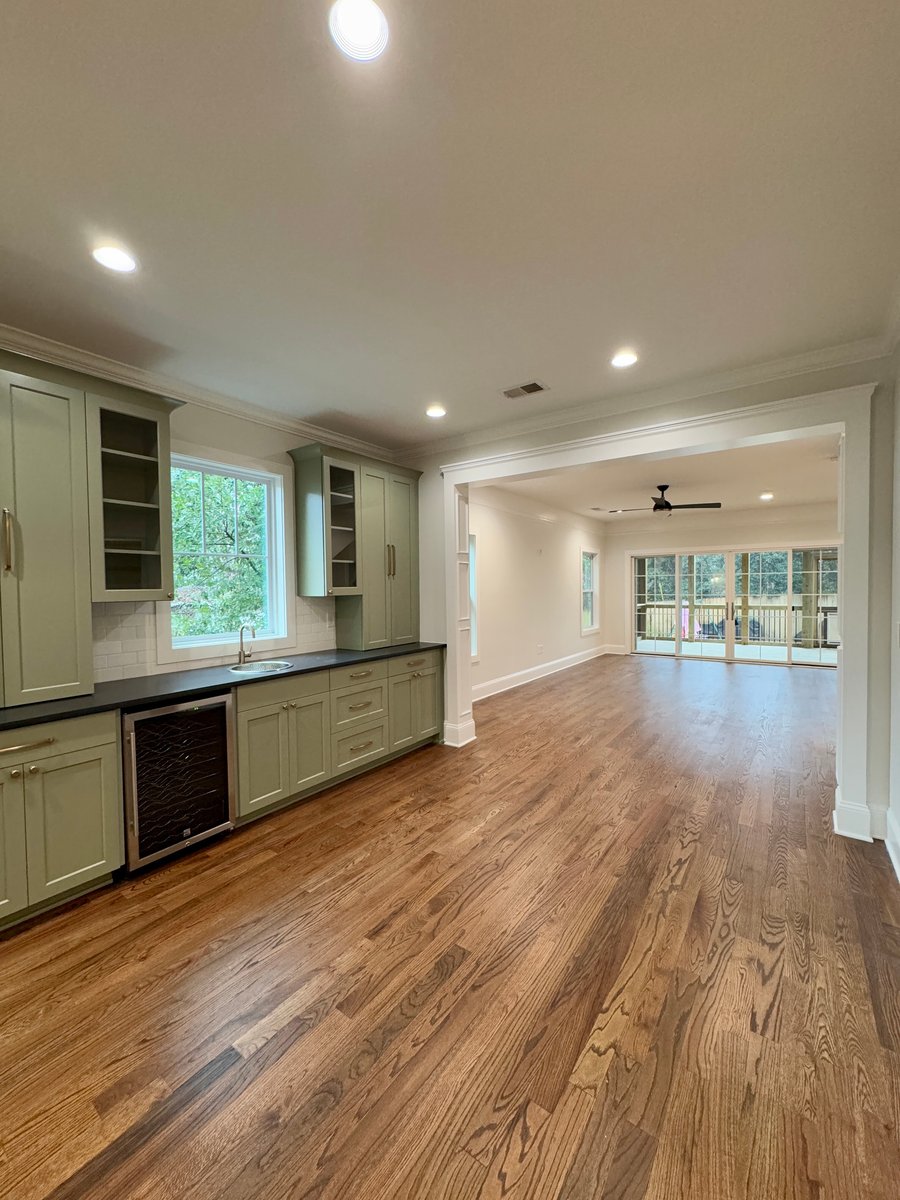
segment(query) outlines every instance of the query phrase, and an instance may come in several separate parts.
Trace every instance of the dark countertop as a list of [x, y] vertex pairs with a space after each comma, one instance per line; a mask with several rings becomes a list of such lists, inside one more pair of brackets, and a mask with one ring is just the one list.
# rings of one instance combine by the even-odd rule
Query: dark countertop
[[236, 675], [227, 667], [200, 668], [168, 672], [97, 684], [93, 694], [35, 704], [0, 708], [0, 731], [66, 718], [119, 709], [134, 709], [220, 693], [240, 685], [332, 668], [392, 658], [433, 649], [445, 649], [445, 643], [419, 642], [369, 651], [331, 650], [292, 656], [274, 652], [268, 657], [291, 662], [292, 668], [277, 673], [254, 675]]

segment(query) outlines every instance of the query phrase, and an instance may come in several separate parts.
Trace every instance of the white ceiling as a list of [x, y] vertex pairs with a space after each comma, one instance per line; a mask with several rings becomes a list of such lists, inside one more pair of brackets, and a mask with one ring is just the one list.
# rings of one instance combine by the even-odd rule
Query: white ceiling
[[[248, 4], [171, 0], [139, 5], [103, 0], [69, 7], [5, 0], [1, 10], [0, 322], [384, 444], [407, 445], [716, 371], [761, 363], [883, 334], [900, 268], [899, 6], [895, 0], [761, 0], [753, 4], [703, 0], [567, 0], [382, 0], [392, 27], [388, 52], [375, 64], [354, 64], [338, 54], [325, 32], [329, 0], [262, 0]], [[87, 256], [97, 237], [122, 239], [143, 263], [133, 278], [105, 274]], [[552, 387], [545, 396], [509, 403], [498, 391], [536, 377]], [[610, 353], [627, 342], [641, 350], [641, 364], [625, 375], [608, 367]], [[437, 398], [450, 410], [438, 427], [422, 411]]]
[[[658, 483], [670, 483], [668, 497], [672, 504], [721, 501], [724, 510], [773, 509], [799, 504], [836, 503], [838, 494], [838, 439], [836, 435], [780, 441], [769, 444], [667, 458], [649, 456], [615, 460], [495, 484], [546, 506], [598, 518], [614, 525], [644, 519], [652, 514], [651, 496], [656, 494]], [[715, 512], [703, 510], [672, 513], [679, 522], [715, 519]], [[644, 511], [611, 515], [610, 508], [639, 508]], [[760, 493], [771, 490], [776, 498], [770, 502], [759, 502]]]

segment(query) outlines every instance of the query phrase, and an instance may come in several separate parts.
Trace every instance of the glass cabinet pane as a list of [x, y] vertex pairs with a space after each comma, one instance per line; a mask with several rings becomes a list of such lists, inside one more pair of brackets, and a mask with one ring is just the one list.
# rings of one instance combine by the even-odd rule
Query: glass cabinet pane
[[357, 515], [358, 472], [352, 468], [329, 463], [325, 466], [327, 473], [331, 582], [332, 591], [338, 592], [344, 589], [356, 589], [358, 584]]

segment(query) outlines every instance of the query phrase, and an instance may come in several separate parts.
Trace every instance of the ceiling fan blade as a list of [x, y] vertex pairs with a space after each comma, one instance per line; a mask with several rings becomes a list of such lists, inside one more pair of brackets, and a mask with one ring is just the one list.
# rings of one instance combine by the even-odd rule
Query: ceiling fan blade
[[712, 502], [710, 503], [678, 504], [671, 505], [672, 509], [722, 509], [722, 502]]
[[645, 506], [640, 508], [639, 508], [607, 510], [609, 515], [634, 512], [647, 512], [648, 510]]

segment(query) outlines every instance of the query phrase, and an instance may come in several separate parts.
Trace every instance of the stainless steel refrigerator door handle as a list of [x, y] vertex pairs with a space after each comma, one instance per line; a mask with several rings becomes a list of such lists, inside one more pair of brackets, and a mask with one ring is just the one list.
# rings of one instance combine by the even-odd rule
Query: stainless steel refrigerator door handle
[[4, 571], [8, 572], [12, 572], [13, 568], [13, 558], [14, 536], [12, 518], [12, 514], [9, 508], [3, 508], [2, 512], [3, 522], [4, 546]]

